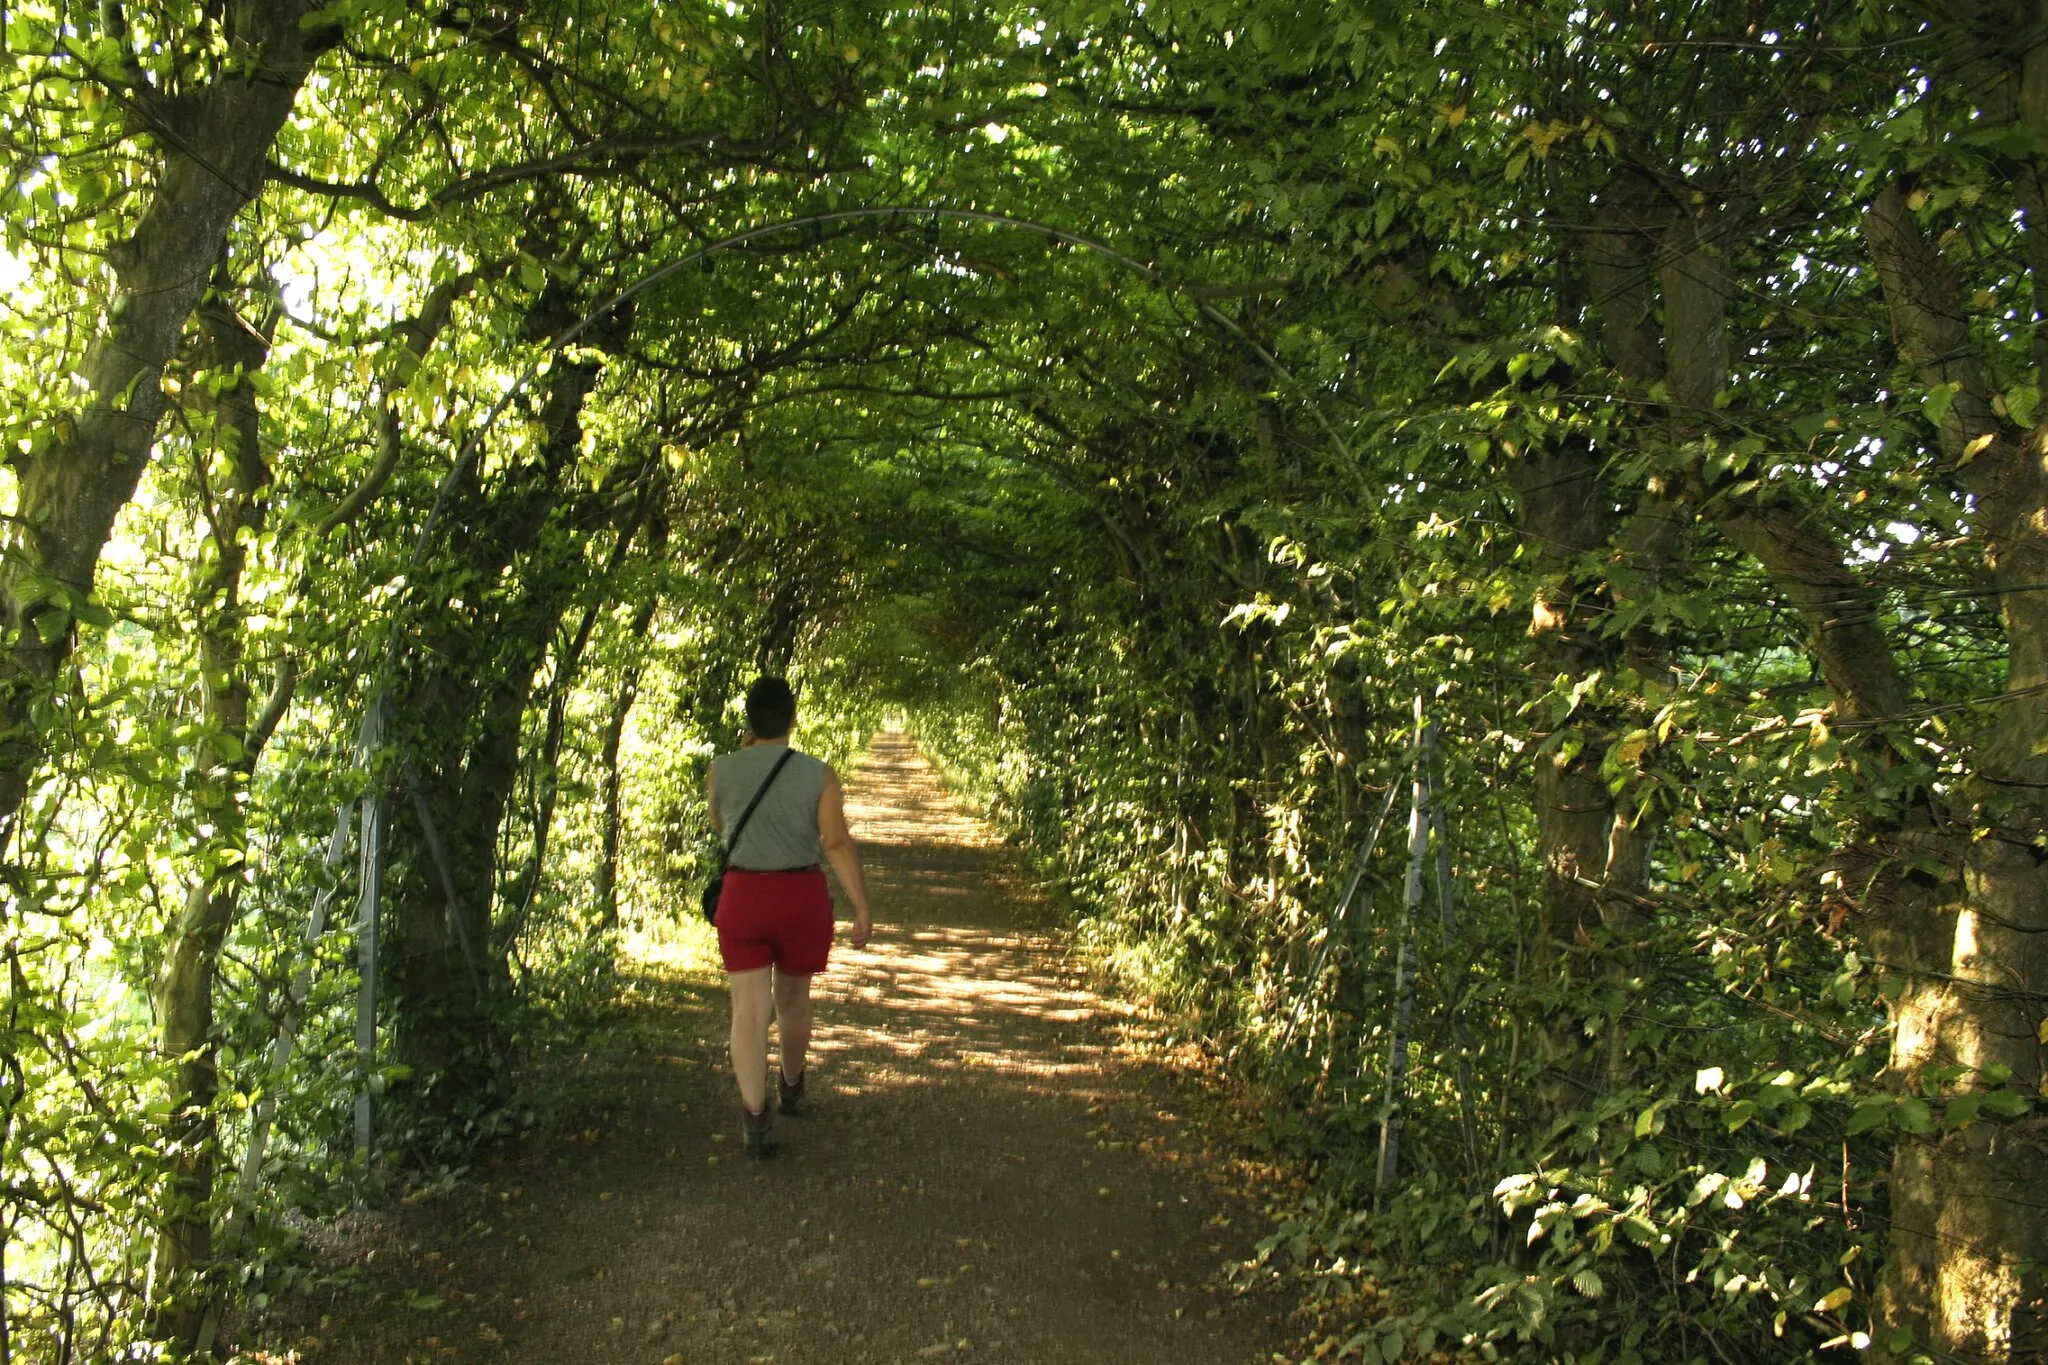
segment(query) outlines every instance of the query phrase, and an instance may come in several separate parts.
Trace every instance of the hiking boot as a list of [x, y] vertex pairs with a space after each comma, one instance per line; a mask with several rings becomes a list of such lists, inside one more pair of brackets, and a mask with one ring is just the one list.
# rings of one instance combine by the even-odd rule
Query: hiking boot
[[764, 1157], [774, 1152], [777, 1146], [771, 1127], [772, 1119], [766, 1107], [758, 1113], [748, 1110], [743, 1103], [742, 1110], [744, 1145], [745, 1154], [751, 1157]]
[[793, 1083], [778, 1070], [779, 1112], [784, 1116], [795, 1118], [809, 1116], [805, 1104], [805, 1076], [801, 1073]]

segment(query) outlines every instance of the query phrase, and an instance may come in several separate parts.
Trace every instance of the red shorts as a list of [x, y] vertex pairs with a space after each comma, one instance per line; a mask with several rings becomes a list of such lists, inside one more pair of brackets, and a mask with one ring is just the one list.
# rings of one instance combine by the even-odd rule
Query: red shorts
[[766, 872], [730, 868], [725, 876], [715, 922], [726, 971], [743, 972], [773, 966], [790, 975], [814, 975], [826, 969], [834, 928], [833, 906], [823, 870], [815, 867], [798, 871]]

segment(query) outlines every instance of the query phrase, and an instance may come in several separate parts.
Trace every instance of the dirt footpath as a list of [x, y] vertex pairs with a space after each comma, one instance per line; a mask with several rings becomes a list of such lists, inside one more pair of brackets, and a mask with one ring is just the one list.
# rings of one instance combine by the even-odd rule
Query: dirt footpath
[[406, 1361], [723, 1363], [981, 1360], [1037, 1365], [1104, 1362], [1269, 1362], [1283, 1340], [1281, 1297], [1235, 1295], [1218, 1283], [1226, 1258], [1245, 1256], [1263, 1224], [1230, 1195], [1171, 1078], [1119, 1055], [1111, 1031], [1116, 1015], [1046, 941], [1019, 929], [1012, 859], [951, 799], [906, 739], [884, 735], [849, 782], [849, 820], [863, 845], [880, 929], [869, 952], [840, 945], [820, 991], [811, 1119], [780, 1123], [781, 1153], [761, 1163], [739, 1155], [737, 1104], [724, 1060], [724, 1000], [704, 987], [645, 981], [635, 989], [636, 1045], [584, 1060], [613, 1102], [601, 1122], [541, 1155], [504, 1158], [432, 1203], [363, 1220], [356, 1233], [357, 1287], [321, 1313], [273, 1327], [269, 1358], [388, 1365]]

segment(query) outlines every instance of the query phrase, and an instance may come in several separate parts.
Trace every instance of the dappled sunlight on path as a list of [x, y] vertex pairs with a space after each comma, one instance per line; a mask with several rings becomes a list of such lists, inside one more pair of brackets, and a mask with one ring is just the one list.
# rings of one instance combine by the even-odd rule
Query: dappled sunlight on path
[[331, 1360], [643, 1361], [647, 1364], [912, 1361], [960, 1357], [1034, 1365], [1268, 1361], [1281, 1339], [1275, 1297], [1233, 1295], [1216, 1275], [1226, 1256], [1246, 1254], [1255, 1223], [1227, 1193], [1199, 1126], [1182, 1122], [1175, 1085], [1120, 1053], [1110, 1028], [1121, 1011], [1095, 994], [1054, 942], [1018, 927], [1023, 891], [1012, 854], [952, 798], [906, 738], [884, 734], [848, 780], [850, 822], [864, 849], [879, 931], [865, 953], [841, 940], [819, 988], [810, 1119], [780, 1122], [783, 1152], [763, 1163], [738, 1157], [736, 1102], [723, 1056], [723, 998], [650, 981], [639, 1053], [586, 1059], [618, 1101], [589, 1152], [532, 1159], [449, 1218], [446, 1252], [411, 1243], [412, 1265], [451, 1307], [427, 1333], [403, 1323], [339, 1334]]
[[[850, 826], [864, 846], [891, 845], [917, 849], [922, 854], [999, 848], [999, 843], [987, 826], [972, 816], [946, 788], [909, 739], [900, 733], [886, 732], [878, 737], [846, 784], [846, 806]], [[951, 879], [945, 866], [928, 867], [924, 858], [915, 856], [889, 868], [890, 873], [916, 881], [920, 873], [931, 872], [941, 886]], [[991, 888], [955, 886], [959, 892], [985, 895]]]

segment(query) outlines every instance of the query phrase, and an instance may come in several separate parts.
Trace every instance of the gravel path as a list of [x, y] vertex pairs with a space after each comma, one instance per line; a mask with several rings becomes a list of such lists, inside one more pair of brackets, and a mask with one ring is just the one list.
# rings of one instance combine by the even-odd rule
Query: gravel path
[[1256, 1215], [1220, 1187], [1229, 1183], [1171, 1077], [1120, 1054], [1112, 1032], [1118, 1011], [1096, 996], [1049, 942], [1022, 930], [1010, 856], [954, 802], [906, 739], [883, 735], [849, 782], [849, 820], [864, 849], [880, 929], [869, 952], [841, 943], [821, 986], [811, 1083], [815, 1116], [779, 1125], [784, 1150], [765, 1162], [739, 1156], [737, 1104], [723, 1058], [724, 999], [703, 985], [646, 983], [634, 995], [636, 1045], [584, 1058], [590, 1083], [612, 1099], [603, 1121], [540, 1154], [511, 1155], [431, 1204], [362, 1220], [348, 1236], [360, 1283], [325, 1312], [269, 1322], [270, 1358], [397, 1365], [397, 1361], [617, 1361], [677, 1365], [973, 1359], [1039, 1365], [1123, 1362], [1269, 1362], [1284, 1336], [1278, 1296], [1231, 1294], [1217, 1279], [1225, 1257], [1246, 1255]]

